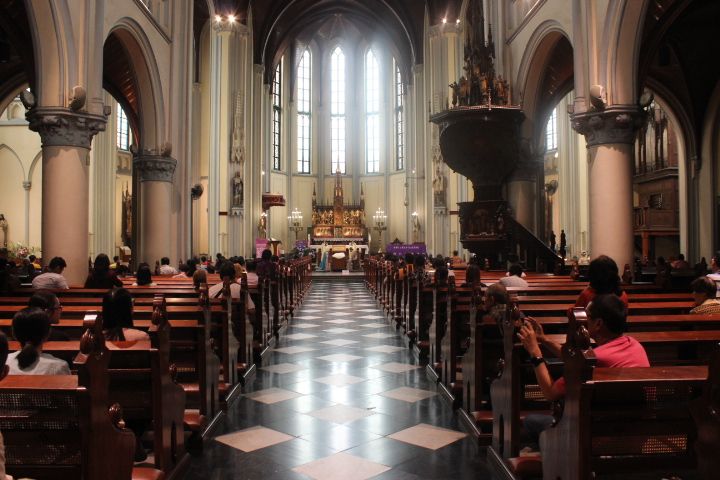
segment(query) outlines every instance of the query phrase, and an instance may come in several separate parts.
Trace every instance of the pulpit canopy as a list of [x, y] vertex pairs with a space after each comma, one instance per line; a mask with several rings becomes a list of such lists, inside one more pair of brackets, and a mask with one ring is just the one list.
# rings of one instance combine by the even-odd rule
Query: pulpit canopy
[[282, 194], [264, 193], [262, 195], [262, 209], [267, 211], [270, 207], [277, 206], [285, 206], [286, 202], [284, 197]]

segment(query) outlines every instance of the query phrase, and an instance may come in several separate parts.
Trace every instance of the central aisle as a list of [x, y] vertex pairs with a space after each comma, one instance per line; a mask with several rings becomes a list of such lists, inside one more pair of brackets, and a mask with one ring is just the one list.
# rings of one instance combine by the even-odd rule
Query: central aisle
[[279, 344], [263, 361], [255, 379], [242, 397], [232, 404], [214, 439], [208, 441], [202, 457], [194, 460], [186, 479], [314, 479], [357, 480], [369, 478], [386, 479], [475, 479], [490, 478], [473, 438], [462, 432], [455, 416], [425, 374], [361, 282], [315, 281]]

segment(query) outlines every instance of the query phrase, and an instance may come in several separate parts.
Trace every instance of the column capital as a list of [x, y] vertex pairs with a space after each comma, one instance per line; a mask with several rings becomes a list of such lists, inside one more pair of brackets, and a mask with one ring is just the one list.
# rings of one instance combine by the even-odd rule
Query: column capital
[[43, 147], [50, 146], [65, 146], [78, 147], [90, 149], [92, 139], [98, 132], [106, 130], [106, 116], [73, 111], [63, 107], [36, 107], [31, 109], [25, 114], [29, 124], [29, 129], [40, 134]]
[[635, 135], [642, 122], [645, 112], [637, 106], [631, 105], [615, 105], [602, 110], [585, 112], [571, 115], [572, 127], [579, 133], [585, 136], [588, 147], [607, 144], [635, 144]]
[[172, 182], [177, 162], [177, 160], [169, 156], [153, 154], [138, 154], [133, 159], [133, 168], [137, 169], [138, 173], [139, 182], [151, 181], [162, 182]]

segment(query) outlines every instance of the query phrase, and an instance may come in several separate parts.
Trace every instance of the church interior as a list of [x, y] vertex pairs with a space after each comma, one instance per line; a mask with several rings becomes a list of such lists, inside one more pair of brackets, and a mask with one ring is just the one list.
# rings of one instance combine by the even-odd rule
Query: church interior
[[[7, 355], [10, 375], [0, 374], [0, 460], [9, 478], [154, 479], [238, 478], [261, 479], [528, 479], [641, 478], [710, 479], [720, 466], [720, 420], [717, 413], [720, 382], [720, 307], [712, 281], [720, 283], [720, 74], [719, 2], [710, 0], [6, 0], [0, 4], [0, 300], [0, 360]], [[45, 275], [54, 301], [46, 310], [47, 334], [25, 341], [20, 324]], [[35, 345], [38, 365], [52, 353], [73, 375], [40, 375], [35, 383], [15, 372], [27, 345]], [[648, 354], [638, 365], [608, 361], [608, 344], [624, 339]], [[129, 291], [128, 323], [116, 327], [111, 305], [118, 291]], [[553, 424], [535, 436], [530, 425], [541, 414]], [[620, 330], [607, 319], [622, 316]]]

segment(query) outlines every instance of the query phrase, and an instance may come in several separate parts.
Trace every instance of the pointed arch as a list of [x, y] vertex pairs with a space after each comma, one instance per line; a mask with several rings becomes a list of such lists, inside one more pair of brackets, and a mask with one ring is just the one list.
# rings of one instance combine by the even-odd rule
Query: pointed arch
[[[104, 86], [124, 108], [129, 117], [134, 136], [138, 141], [139, 148], [147, 150], [159, 150], [166, 136], [163, 91], [157, 61], [148, 38], [134, 19], [123, 17], [111, 28], [106, 39], [106, 47], [115, 43], [119, 45], [129, 70], [125, 75], [121, 74], [123, 64], [120, 58], [104, 59]], [[119, 80], [127, 80], [121, 84]]]
[[[548, 20], [539, 25], [530, 38], [518, 71], [516, 83], [521, 89], [523, 110], [526, 115], [526, 120], [523, 124], [523, 136], [532, 139], [533, 145], [539, 145], [546, 125], [547, 119], [558, 101], [573, 89], [573, 49], [570, 37], [556, 20]], [[547, 70], [549, 66], [558, 61], [562, 63], [565, 68], [565, 75], [559, 81], [551, 95], [543, 90], [546, 85]]]
[[25, 175], [25, 170], [22, 161], [13, 148], [6, 144], [0, 144], [0, 152], [4, 150], [7, 150], [10, 155], [17, 160], [19, 166], [22, 173], [23, 178], [27, 178]]

